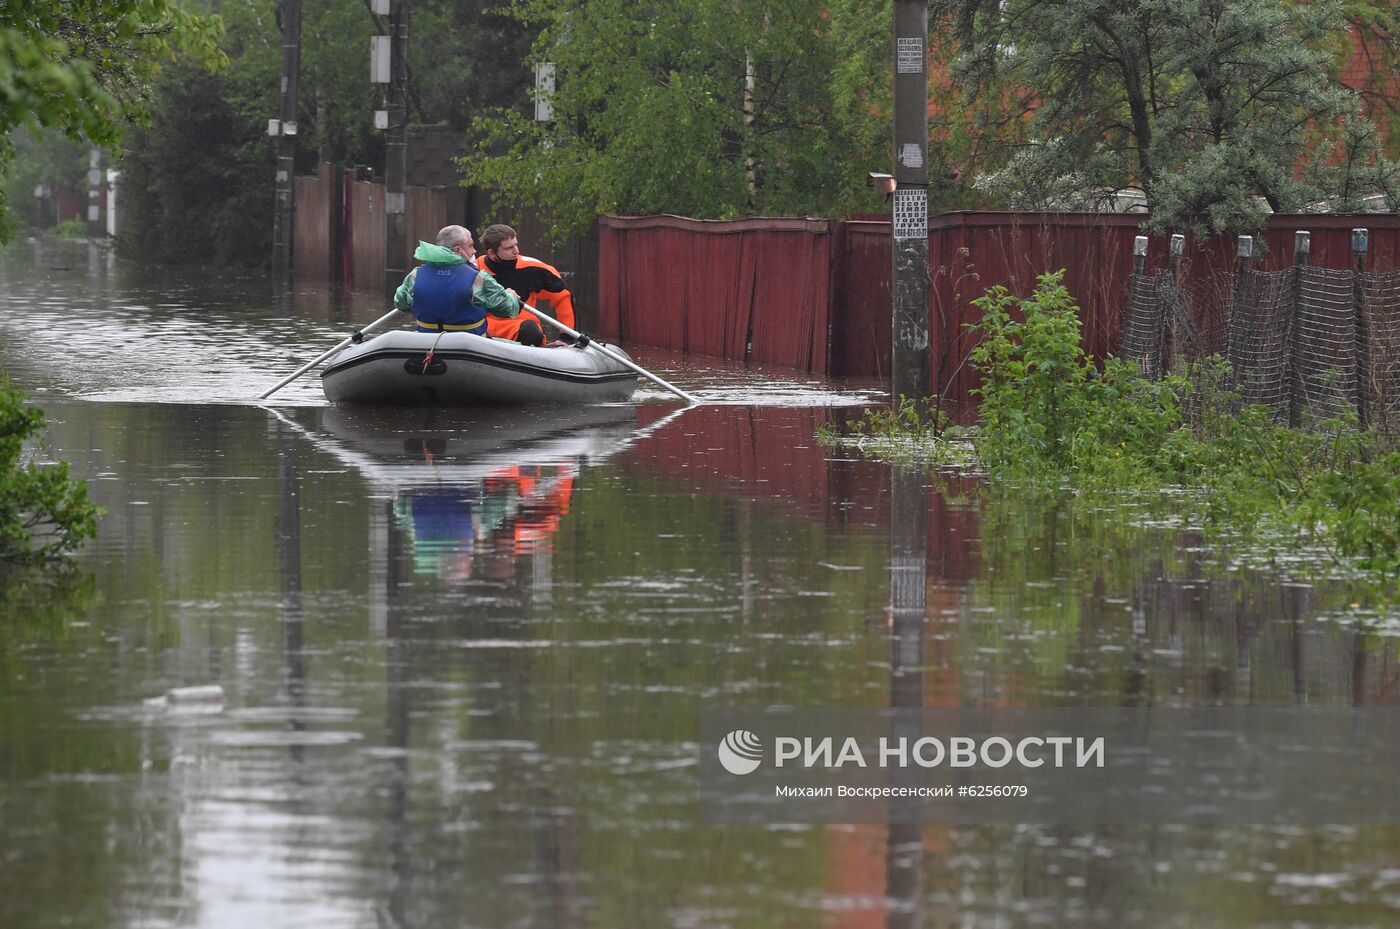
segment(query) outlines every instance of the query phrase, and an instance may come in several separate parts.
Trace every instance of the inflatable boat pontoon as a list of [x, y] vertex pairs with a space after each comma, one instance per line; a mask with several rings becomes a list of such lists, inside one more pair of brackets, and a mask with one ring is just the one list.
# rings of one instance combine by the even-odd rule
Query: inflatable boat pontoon
[[[568, 344], [533, 348], [511, 341], [458, 332], [392, 331], [365, 339], [341, 352], [321, 373], [324, 392], [332, 403], [450, 406], [547, 403], [593, 404], [628, 401], [637, 388], [637, 374], [595, 348]], [[619, 348], [610, 345], [609, 350], [624, 355]]]

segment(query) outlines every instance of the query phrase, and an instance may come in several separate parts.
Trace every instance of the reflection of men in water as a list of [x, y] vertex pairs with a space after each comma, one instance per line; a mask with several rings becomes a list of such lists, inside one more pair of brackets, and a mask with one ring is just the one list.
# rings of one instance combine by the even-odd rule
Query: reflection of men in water
[[520, 501], [515, 514], [506, 527], [511, 531], [511, 546], [516, 555], [552, 550], [552, 540], [559, 528], [561, 517], [568, 513], [572, 495], [573, 478], [571, 473], [562, 468], [546, 468], [535, 466], [502, 469], [487, 479], [488, 494], [495, 487], [510, 487]]
[[401, 521], [411, 523], [415, 571], [454, 580], [466, 579], [476, 573], [498, 578], [510, 577], [518, 556], [549, 551], [563, 515], [569, 511], [574, 477], [571, 467], [504, 467], [487, 478], [483, 486], [451, 485], [415, 490], [395, 503], [396, 514]]
[[[554, 267], [542, 261], [521, 254], [516, 230], [506, 224], [493, 224], [483, 231], [481, 244], [485, 254], [477, 258], [477, 267], [490, 272], [502, 285], [524, 296], [524, 301], [554, 317], [571, 328], [576, 328], [571, 293], [564, 285], [561, 275]], [[545, 324], [538, 322], [527, 313], [510, 319], [494, 318], [488, 320], [489, 333], [494, 337], [516, 340], [523, 344], [536, 346], [544, 344], [554, 334], [544, 331]]]
[[514, 317], [519, 314], [521, 302], [517, 294], [498, 283], [491, 274], [478, 269], [474, 263], [475, 251], [471, 233], [461, 226], [449, 225], [439, 231], [436, 246], [420, 241], [413, 258], [424, 263], [410, 271], [393, 298], [397, 309], [414, 313], [419, 331], [462, 331], [485, 335], [488, 310], [495, 317]]
[[447, 486], [415, 491], [407, 501], [401, 498], [396, 508], [401, 516], [411, 519], [415, 570], [453, 579], [464, 579], [470, 577], [475, 545], [474, 507], [480, 502], [480, 491], [472, 486]]

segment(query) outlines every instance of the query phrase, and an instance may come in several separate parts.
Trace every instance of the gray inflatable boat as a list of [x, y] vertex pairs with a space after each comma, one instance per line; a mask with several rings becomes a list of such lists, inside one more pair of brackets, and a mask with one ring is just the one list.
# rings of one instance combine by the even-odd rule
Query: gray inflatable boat
[[[530, 347], [511, 341], [458, 332], [391, 331], [370, 338], [341, 352], [320, 374], [327, 399], [334, 403], [448, 406], [550, 403], [590, 404], [629, 401], [638, 386], [636, 373], [594, 348], [569, 345]], [[609, 345], [610, 350], [625, 355], [618, 347]]]

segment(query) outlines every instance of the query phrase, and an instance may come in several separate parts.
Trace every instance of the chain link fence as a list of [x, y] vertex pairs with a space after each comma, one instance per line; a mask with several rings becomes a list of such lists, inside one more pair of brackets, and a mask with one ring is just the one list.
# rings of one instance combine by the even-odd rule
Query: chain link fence
[[1282, 271], [1243, 270], [1184, 282], [1173, 271], [1152, 275], [1136, 273], [1129, 280], [1119, 356], [1137, 362], [1146, 377], [1158, 378], [1168, 371], [1190, 372], [1217, 354], [1228, 361], [1230, 384], [1247, 404], [1266, 406], [1278, 420], [1308, 427], [1355, 412], [1361, 422], [1392, 435], [1400, 433], [1400, 271], [1360, 272], [1298, 265]]

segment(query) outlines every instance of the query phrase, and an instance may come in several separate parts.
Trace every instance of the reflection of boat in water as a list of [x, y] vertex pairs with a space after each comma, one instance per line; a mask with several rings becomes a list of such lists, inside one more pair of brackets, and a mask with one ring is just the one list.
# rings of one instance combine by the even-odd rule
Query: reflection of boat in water
[[360, 472], [376, 491], [392, 494], [388, 518], [402, 532], [413, 571], [461, 580], [481, 571], [481, 556], [489, 555], [487, 573], [509, 570], [517, 556], [549, 552], [562, 518], [568, 514], [580, 466], [604, 458], [627, 446], [638, 433], [634, 406], [483, 408], [466, 410], [358, 408], [334, 407], [275, 414], [311, 441], [319, 449]]
[[377, 488], [396, 489], [481, 481], [508, 467], [570, 464], [601, 459], [627, 445], [636, 432], [636, 408], [628, 405], [579, 407], [541, 406], [522, 409], [488, 408], [449, 411], [432, 408], [417, 410], [365, 407], [305, 410], [312, 422], [296, 427], [319, 448], [359, 471]]
[[630, 400], [638, 385], [635, 372], [599, 351], [576, 346], [530, 347], [505, 339], [489, 339], [469, 333], [392, 331], [371, 338], [340, 353], [322, 373], [323, 390], [332, 403], [415, 405], [459, 407], [485, 403], [508, 404], [554, 403], [593, 404]]

